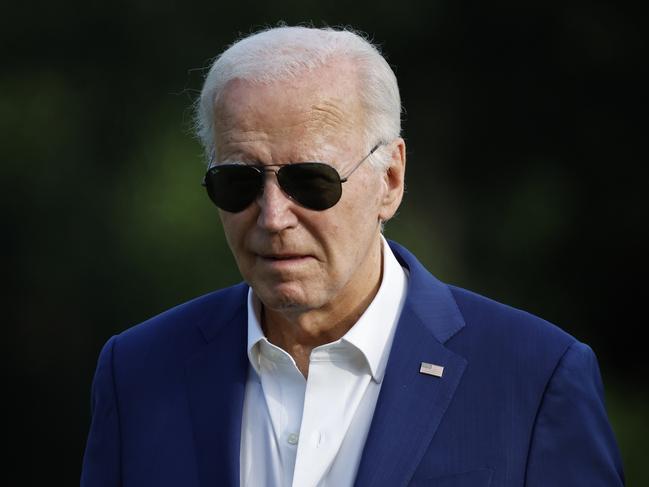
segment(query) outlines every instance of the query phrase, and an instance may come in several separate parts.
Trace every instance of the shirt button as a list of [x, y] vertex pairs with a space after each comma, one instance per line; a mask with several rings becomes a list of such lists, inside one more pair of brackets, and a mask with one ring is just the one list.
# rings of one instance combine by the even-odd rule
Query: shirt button
[[288, 435], [287, 442], [292, 445], [294, 445], [298, 443], [299, 437], [297, 434], [293, 433], [292, 433]]

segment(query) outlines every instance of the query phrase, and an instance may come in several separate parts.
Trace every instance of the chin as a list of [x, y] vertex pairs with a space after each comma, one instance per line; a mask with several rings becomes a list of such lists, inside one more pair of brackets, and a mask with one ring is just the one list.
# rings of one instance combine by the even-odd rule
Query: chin
[[256, 294], [266, 307], [278, 311], [289, 311], [306, 310], [314, 308], [313, 304], [309, 298], [305, 294], [301, 286], [292, 285], [284, 283], [276, 286], [262, 286], [261, 288], [253, 286]]

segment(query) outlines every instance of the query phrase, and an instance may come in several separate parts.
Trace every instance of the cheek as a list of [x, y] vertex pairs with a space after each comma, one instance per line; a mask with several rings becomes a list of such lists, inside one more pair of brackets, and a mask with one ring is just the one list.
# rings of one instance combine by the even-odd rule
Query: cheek
[[347, 264], [350, 261], [354, 261], [361, 258], [368, 240], [372, 238], [376, 227], [374, 220], [373, 209], [364, 201], [355, 200], [342, 205], [335, 222], [328, 226], [325, 238], [332, 244], [339, 259]]
[[368, 184], [367, 186], [354, 188], [355, 194], [353, 194], [342, 208], [341, 222], [345, 222], [345, 226], [344, 231], [361, 232], [368, 228], [373, 228], [378, 220], [381, 197], [381, 189], [378, 184]]
[[246, 229], [246, 225], [245, 212], [234, 214], [220, 212], [221, 222], [225, 236], [230, 248], [238, 260], [240, 258], [239, 254], [244, 244]]

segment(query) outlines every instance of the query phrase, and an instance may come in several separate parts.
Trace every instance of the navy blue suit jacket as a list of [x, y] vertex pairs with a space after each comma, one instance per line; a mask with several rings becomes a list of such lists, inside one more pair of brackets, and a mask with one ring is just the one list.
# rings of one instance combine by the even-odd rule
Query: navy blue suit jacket
[[[382, 387], [356, 479], [356, 486], [449, 486], [608, 487], [624, 485], [620, 457], [604, 406], [602, 385], [596, 359], [591, 349], [556, 327], [532, 315], [438, 281], [404, 248], [391, 242], [394, 253], [409, 273], [408, 293], [398, 325]], [[110, 486], [207, 487], [238, 485], [241, 417], [247, 371], [247, 285], [242, 284], [192, 300], [111, 338], [101, 352], [93, 384], [92, 422], [84, 458], [81, 484], [86, 487]], [[442, 378], [419, 373], [421, 361], [444, 366]]]

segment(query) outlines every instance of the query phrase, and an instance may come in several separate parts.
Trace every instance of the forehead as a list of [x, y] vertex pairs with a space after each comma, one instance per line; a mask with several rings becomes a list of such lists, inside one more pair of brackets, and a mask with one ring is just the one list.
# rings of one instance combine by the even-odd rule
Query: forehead
[[339, 146], [352, 145], [362, 135], [363, 112], [358, 94], [358, 83], [353, 67], [338, 64], [303, 73], [294, 78], [268, 83], [257, 83], [239, 79], [232, 80], [227, 84], [215, 104], [215, 142], [219, 153], [248, 146], [287, 150], [300, 150], [334, 143]]

